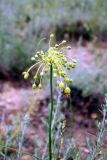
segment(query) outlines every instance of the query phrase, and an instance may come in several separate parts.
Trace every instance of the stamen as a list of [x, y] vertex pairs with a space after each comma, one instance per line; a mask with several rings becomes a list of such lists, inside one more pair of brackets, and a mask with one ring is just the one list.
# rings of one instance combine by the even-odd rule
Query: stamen
[[39, 62], [33, 65], [29, 68], [27, 72], [29, 72], [36, 66], [43, 61], [39, 61]]
[[41, 68], [44, 64], [42, 63], [39, 67], [36, 73], [35, 77], [37, 77], [39, 72]]

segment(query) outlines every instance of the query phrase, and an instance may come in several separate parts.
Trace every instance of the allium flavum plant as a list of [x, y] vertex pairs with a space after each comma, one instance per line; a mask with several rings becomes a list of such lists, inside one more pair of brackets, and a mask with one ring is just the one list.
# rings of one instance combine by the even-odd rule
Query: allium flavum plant
[[24, 79], [28, 79], [30, 74], [30, 72], [33, 68], [34, 70], [36, 66], [39, 65], [38, 69], [35, 74], [33, 78], [33, 83], [32, 87], [34, 90], [37, 86], [36, 87], [36, 83], [39, 78], [39, 83], [38, 87], [41, 88], [42, 88], [42, 79], [45, 74], [45, 73], [50, 72], [50, 98], [51, 106], [49, 116], [49, 153], [49, 160], [52, 160], [53, 158], [52, 150], [53, 152], [52, 143], [52, 134], [51, 136], [52, 128], [53, 110], [53, 77], [56, 77], [57, 81], [57, 84], [60, 90], [61, 89], [66, 95], [70, 95], [71, 90], [69, 87], [69, 86], [72, 82], [72, 79], [69, 78], [67, 74], [66, 70], [69, 70], [75, 67], [77, 62], [75, 59], [68, 61], [69, 59], [64, 55], [63, 50], [64, 48], [69, 49], [71, 48], [69, 46], [65, 47], [66, 41], [64, 40], [59, 44], [55, 44], [54, 37], [53, 33], [52, 35], [51, 33], [49, 43], [49, 48], [46, 52], [42, 51], [37, 51], [35, 55], [31, 59], [31, 60], [35, 61], [34, 65], [33, 65], [25, 72], [23, 72], [24, 78]]

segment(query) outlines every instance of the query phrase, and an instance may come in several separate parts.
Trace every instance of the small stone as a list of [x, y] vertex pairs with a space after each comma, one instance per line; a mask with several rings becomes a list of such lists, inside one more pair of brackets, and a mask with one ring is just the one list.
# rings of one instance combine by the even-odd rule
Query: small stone
[[32, 160], [32, 157], [29, 155], [23, 155], [21, 159], [22, 160]]

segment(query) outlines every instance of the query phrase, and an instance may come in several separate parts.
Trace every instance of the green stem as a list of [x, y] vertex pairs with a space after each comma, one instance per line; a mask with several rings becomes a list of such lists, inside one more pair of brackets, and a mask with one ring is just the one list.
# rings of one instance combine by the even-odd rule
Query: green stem
[[52, 126], [53, 112], [53, 68], [51, 63], [50, 70], [50, 101], [51, 103], [49, 117], [49, 160], [52, 160]]

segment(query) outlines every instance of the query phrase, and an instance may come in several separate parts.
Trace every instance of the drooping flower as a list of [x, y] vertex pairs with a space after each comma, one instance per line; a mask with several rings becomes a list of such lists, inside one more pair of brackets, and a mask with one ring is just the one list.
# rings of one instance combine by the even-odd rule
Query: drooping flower
[[42, 86], [42, 79], [45, 74], [50, 70], [50, 68], [51, 64], [53, 68], [53, 76], [57, 79], [57, 83], [59, 88], [64, 91], [65, 94], [69, 95], [71, 91], [69, 87], [69, 84], [72, 83], [72, 79], [69, 78], [66, 70], [69, 70], [76, 67], [77, 61], [74, 59], [69, 60], [63, 52], [63, 48], [71, 49], [70, 48], [69, 46], [65, 47], [64, 46], [66, 42], [64, 39], [60, 44], [55, 44], [54, 37], [54, 36], [52, 33], [50, 36], [49, 47], [49, 48], [46, 52], [42, 51], [37, 51], [35, 55], [32, 58], [31, 56], [31, 60], [35, 61], [34, 65], [33, 65], [25, 72], [23, 72], [24, 78], [27, 79], [28, 79], [30, 75], [30, 71], [36, 67], [38, 65], [39, 65], [38, 69], [35, 74], [33, 78], [34, 81], [32, 87], [33, 88], [35, 89], [36, 87], [36, 82], [38, 79], [39, 76], [39, 83], [38, 87], [41, 88]]

